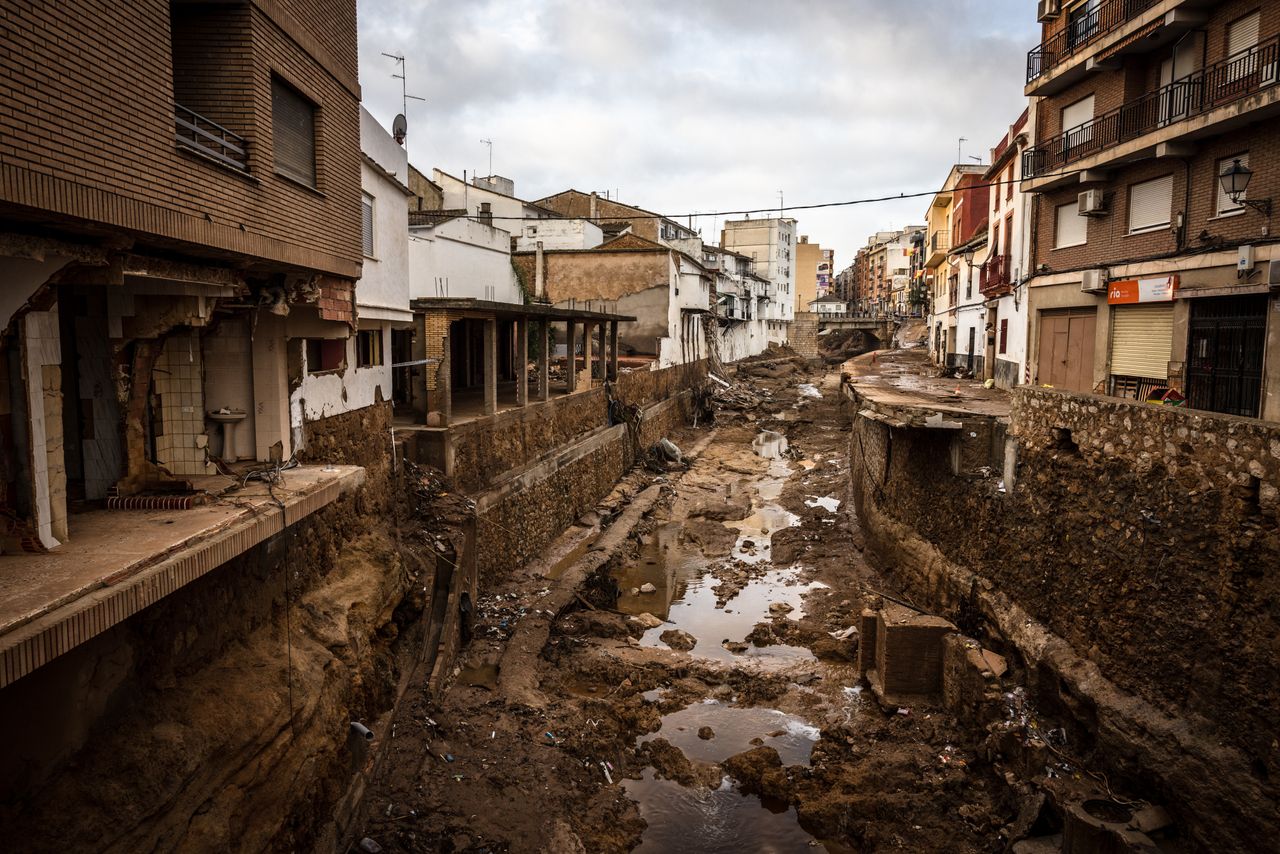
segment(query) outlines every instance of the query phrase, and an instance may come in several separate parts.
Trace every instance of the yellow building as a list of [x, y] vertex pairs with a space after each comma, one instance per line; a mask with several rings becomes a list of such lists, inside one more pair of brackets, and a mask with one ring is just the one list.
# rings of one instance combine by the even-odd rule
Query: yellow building
[[796, 245], [796, 305], [798, 311], [808, 311], [808, 304], [818, 298], [817, 285], [820, 265], [831, 263], [825, 260], [822, 248], [818, 243], [810, 243], [808, 236], [800, 236]]

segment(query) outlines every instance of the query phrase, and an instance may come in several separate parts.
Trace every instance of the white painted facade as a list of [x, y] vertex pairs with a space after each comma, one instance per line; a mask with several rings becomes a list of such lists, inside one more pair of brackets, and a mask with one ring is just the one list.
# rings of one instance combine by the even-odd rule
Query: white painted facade
[[[550, 212], [506, 193], [468, 183], [462, 179], [438, 169], [433, 169], [432, 180], [443, 190], [443, 206], [445, 210], [466, 210], [469, 217], [492, 216], [492, 225], [511, 234], [517, 233], [527, 221], [551, 217]], [[507, 182], [495, 185], [514, 190], [514, 186]]]
[[516, 252], [535, 251], [540, 242], [544, 251], [565, 250], [583, 250], [592, 249], [604, 243], [604, 234], [601, 228], [587, 219], [569, 219], [563, 220], [549, 219], [535, 223], [524, 222], [518, 230], [511, 229], [516, 236]]
[[968, 356], [972, 354], [976, 360], [983, 357], [986, 349], [986, 311], [983, 298], [979, 289], [981, 267], [988, 258], [988, 247], [984, 246], [976, 250], [971, 262], [965, 260], [963, 256], [957, 256], [953, 261], [954, 268], [959, 275], [958, 295], [954, 318], [955, 328], [954, 362], [961, 366], [967, 366]]
[[409, 247], [410, 267], [410, 295], [412, 299], [437, 297], [468, 298], [520, 304], [524, 302], [511, 261], [511, 234], [473, 219], [458, 217], [432, 225], [415, 226], [410, 231]]
[[1034, 274], [1028, 264], [1031, 254], [1031, 194], [1021, 192], [1018, 187], [1022, 179], [1022, 152], [1034, 138], [1034, 111], [1029, 111], [1025, 124], [1011, 126], [1003, 143], [1008, 153], [1008, 165], [1000, 168], [991, 178], [1014, 182], [1010, 193], [1006, 186], [993, 186], [991, 196], [989, 242], [992, 252], [1006, 255], [1012, 292], [988, 303], [988, 327], [994, 340], [988, 354], [995, 362], [987, 368], [987, 375], [995, 378], [1001, 387], [1011, 387], [1027, 379], [1029, 316], [1025, 282]]
[[[700, 316], [710, 308], [710, 275], [700, 264], [685, 254], [673, 250], [669, 253], [671, 264], [669, 278], [672, 285], [668, 295], [667, 336], [659, 342], [658, 358], [653, 367], [662, 368], [706, 357], [708, 352]], [[626, 314], [626, 309], [620, 306], [618, 312]]]
[[765, 317], [770, 342], [785, 343], [789, 336], [789, 325], [794, 319], [796, 309], [795, 282], [796, 220], [784, 217], [770, 219], [726, 221], [722, 232], [721, 247], [753, 259], [754, 273], [772, 283], [772, 294]]
[[701, 255], [703, 265], [714, 278], [717, 298], [717, 340], [721, 361], [731, 362], [757, 355], [767, 348], [769, 341], [768, 315], [769, 305], [767, 297], [770, 282], [751, 273], [752, 262], [749, 258], [712, 246], [704, 246]]

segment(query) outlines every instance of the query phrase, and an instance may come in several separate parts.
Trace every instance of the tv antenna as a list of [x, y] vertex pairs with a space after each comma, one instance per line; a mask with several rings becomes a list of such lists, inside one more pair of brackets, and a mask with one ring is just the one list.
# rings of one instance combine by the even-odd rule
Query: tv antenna
[[963, 137], [959, 137], [957, 147], [957, 163], [962, 163], [964, 158], [962, 152], [962, 147], [964, 142], [968, 141], [968, 138]]
[[490, 177], [494, 175], [492, 166], [493, 160], [493, 141], [490, 139], [481, 139], [480, 143], [488, 146], [489, 164], [489, 170], [488, 174]]
[[398, 73], [393, 73], [391, 76], [401, 81], [402, 94], [402, 115], [407, 116], [407, 100], [425, 101], [427, 99], [417, 96], [407, 95], [407, 69], [406, 60], [403, 54], [382, 52], [383, 56], [393, 59], [396, 63], [398, 67]]

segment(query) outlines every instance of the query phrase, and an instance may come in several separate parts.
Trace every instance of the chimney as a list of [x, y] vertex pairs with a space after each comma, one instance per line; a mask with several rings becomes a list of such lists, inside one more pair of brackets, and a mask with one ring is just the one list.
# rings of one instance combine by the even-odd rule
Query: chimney
[[593, 222], [598, 218], [598, 195], [594, 190], [590, 196], [590, 204], [589, 217]]
[[545, 285], [544, 262], [543, 242], [537, 240], [535, 250], [535, 284], [534, 299], [542, 299], [545, 295]]

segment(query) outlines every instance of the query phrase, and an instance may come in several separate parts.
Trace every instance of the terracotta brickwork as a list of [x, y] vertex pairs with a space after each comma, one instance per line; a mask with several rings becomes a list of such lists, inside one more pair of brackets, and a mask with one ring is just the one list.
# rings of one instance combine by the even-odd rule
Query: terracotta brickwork
[[[56, 4], [7, 4], [0, 12], [0, 26], [7, 49], [0, 65], [0, 216], [17, 221], [50, 213], [124, 229], [143, 243], [203, 247], [350, 278], [360, 273], [360, 159], [355, 37], [355, 3], [350, 0], [255, 0], [251, 3], [195, 6], [148, 0], [123, 5], [71, 0]], [[314, 104], [316, 188], [305, 187], [275, 173], [273, 150], [272, 79], [277, 76]], [[246, 139], [248, 174], [179, 146], [175, 139], [175, 101]]]

